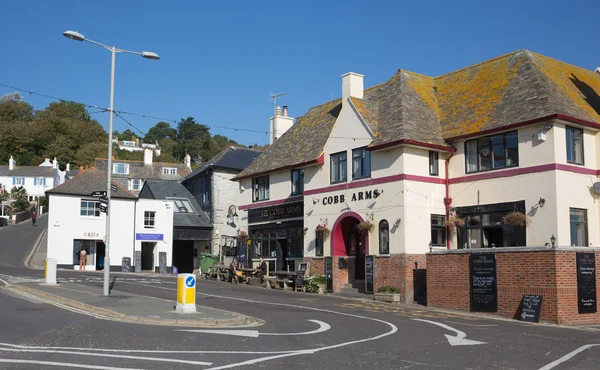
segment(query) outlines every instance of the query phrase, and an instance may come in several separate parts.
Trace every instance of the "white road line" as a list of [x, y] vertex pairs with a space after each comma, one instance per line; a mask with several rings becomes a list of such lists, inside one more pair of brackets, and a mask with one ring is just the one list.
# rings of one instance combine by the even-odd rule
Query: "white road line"
[[578, 354], [592, 347], [596, 346], [600, 346], [600, 344], [589, 344], [580, 347], [577, 349], [552, 362], [539, 369], [540, 370], [548, 370], [553, 368], [569, 360]]
[[118, 358], [140, 360], [155, 362], [161, 362], [180, 363], [184, 364], [197, 365], [209, 366], [213, 363], [207, 362], [183, 360], [168, 358], [148, 357], [125, 355], [106, 354], [92, 353], [87, 353], [83, 351], [72, 351], [50, 350], [22, 349], [6, 348], [0, 347], [0, 352], [22, 352], [45, 353], [73, 354], [80, 356], [105, 357]]
[[[290, 353], [254, 359], [242, 362], [211, 368], [208, 370], [218, 370], [232, 368], [246, 365], [250, 365], [279, 358], [295, 356], [307, 354], [313, 354], [318, 352], [346, 346], [378, 340], [395, 333], [399, 330], [394, 324], [378, 319], [353, 314], [318, 308], [296, 305], [282, 303], [266, 302], [242, 298], [222, 296], [196, 292], [197, 294], [216, 298], [227, 299], [260, 304], [284, 307], [288, 307], [335, 314], [345, 316], [378, 322], [388, 325], [392, 330], [374, 337], [366, 338], [358, 340], [346, 342], [334, 345], [317, 348], [316, 349], [300, 350]], [[176, 289], [128, 282], [124, 282], [128, 284], [137, 285], [173, 291]]]
[[10, 286], [10, 285], [7, 281], [0, 278], [0, 281], [6, 285], [4, 286]]
[[486, 342], [477, 341], [468, 339], [466, 339], [466, 333], [463, 332], [445, 324], [433, 321], [414, 318], [411, 320], [424, 322], [439, 326], [448, 330], [455, 332], [457, 336], [452, 336], [445, 334], [445, 336], [450, 344], [450, 345], [454, 346], [461, 345], [477, 345], [486, 344]]
[[181, 329], [175, 331], [188, 332], [192, 332], [212, 334], [216, 334], [237, 336], [257, 338], [261, 335], [264, 336], [291, 336], [308, 335], [315, 334], [327, 331], [332, 328], [330, 325], [324, 322], [317, 320], [306, 320], [318, 324], [320, 328], [310, 331], [306, 332], [292, 333], [262, 333], [256, 330], [215, 329]]
[[70, 363], [66, 363], [45, 361], [28, 360], [16, 359], [0, 359], [0, 363], [26, 364], [46, 365], [51, 366], [69, 367], [74, 368], [94, 369], [103, 370], [144, 370], [142, 369], [126, 368], [116, 367], [112, 367], [92, 365], [86, 365]]

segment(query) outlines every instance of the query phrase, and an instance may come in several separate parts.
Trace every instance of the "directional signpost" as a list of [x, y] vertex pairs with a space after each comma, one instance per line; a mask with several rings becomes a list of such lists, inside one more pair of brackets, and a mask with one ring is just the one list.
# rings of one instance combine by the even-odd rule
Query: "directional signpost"
[[110, 187], [111, 187], [111, 191], [113, 192], [117, 192], [118, 190], [117, 186], [115, 184], [111, 184]]
[[91, 196], [96, 197], [106, 197], [107, 193], [106, 191], [95, 191], [91, 193]]

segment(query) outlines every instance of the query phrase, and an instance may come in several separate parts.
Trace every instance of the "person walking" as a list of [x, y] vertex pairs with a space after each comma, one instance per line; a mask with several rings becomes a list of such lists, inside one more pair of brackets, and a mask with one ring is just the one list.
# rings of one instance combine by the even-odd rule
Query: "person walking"
[[36, 224], [37, 214], [34, 210], [31, 215], [32, 225], [35, 226]]
[[79, 253], [79, 270], [85, 270], [85, 267], [87, 263], [87, 251], [82, 247]]

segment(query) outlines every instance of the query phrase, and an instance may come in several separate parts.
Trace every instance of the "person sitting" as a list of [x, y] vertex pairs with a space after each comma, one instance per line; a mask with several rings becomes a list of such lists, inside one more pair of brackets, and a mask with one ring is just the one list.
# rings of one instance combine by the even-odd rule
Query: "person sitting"
[[266, 262], [262, 256], [260, 259], [260, 260], [259, 264], [257, 268], [258, 269], [255, 274], [255, 276], [260, 278], [262, 282], [267, 273], [267, 266]]
[[237, 277], [238, 262], [236, 258], [234, 258], [230, 266], [229, 271], [230, 276], [231, 280], [231, 283], [235, 282], [237, 284], [239, 283]]

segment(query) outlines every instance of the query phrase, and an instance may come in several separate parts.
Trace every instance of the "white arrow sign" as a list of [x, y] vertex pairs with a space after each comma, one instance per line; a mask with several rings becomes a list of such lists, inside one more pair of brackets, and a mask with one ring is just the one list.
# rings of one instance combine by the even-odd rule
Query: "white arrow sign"
[[439, 326], [456, 333], [456, 336], [451, 336], [446, 334], [445, 336], [450, 344], [450, 345], [454, 346], [461, 345], [475, 345], [486, 344], [486, 342], [477, 341], [473, 340], [466, 339], [466, 333], [453, 328], [445, 324], [432, 321], [428, 320], [418, 319], [413, 319], [413, 320], [425, 322]]
[[332, 327], [330, 325], [324, 322], [317, 320], [306, 320], [318, 324], [319, 328], [315, 330], [307, 332], [297, 333], [261, 333], [256, 330], [235, 330], [199, 329], [200, 330], [184, 329], [177, 330], [175, 331], [192, 332], [214, 334], [230, 335], [234, 336], [251, 337], [256, 338], [260, 335], [261, 336], [288, 336], [307, 335], [320, 333], [328, 330]]

